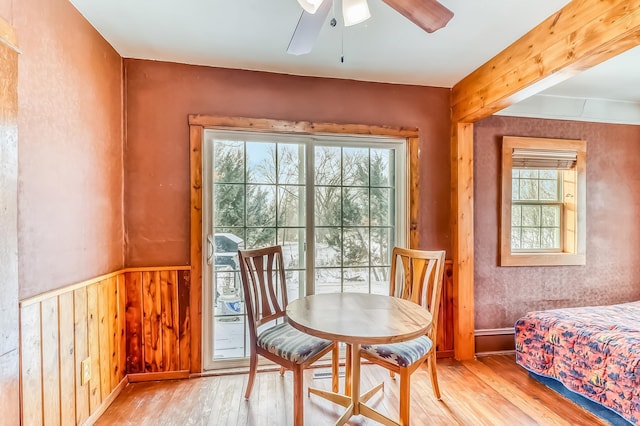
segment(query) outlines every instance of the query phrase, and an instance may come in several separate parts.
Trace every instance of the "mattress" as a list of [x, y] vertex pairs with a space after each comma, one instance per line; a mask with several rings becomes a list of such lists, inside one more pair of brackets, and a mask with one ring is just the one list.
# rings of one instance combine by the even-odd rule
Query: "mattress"
[[640, 424], [640, 301], [616, 305], [572, 308], [530, 312], [515, 322], [516, 362], [536, 374], [554, 378], [560, 382], [568, 389], [584, 396], [612, 410], [633, 424]]

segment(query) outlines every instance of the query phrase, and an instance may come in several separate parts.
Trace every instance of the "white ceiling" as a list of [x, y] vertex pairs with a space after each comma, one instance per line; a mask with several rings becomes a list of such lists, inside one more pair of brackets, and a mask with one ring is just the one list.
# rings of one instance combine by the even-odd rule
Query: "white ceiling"
[[[340, 0], [335, 0], [334, 10], [321, 32], [312, 53], [300, 56], [287, 55], [286, 49], [302, 10], [296, 0], [69, 0], [123, 57], [147, 59], [231, 68], [268, 71], [280, 73], [442, 87], [451, 87], [463, 78], [566, 4], [570, 0], [440, 0], [456, 14], [446, 27], [432, 34], [423, 31], [380, 0], [368, 0], [372, 18], [362, 24], [346, 28], [341, 25]], [[539, 105], [556, 105], [556, 98], [576, 97], [606, 99], [640, 106], [640, 72], [632, 72], [640, 69], [640, 51], [623, 59], [620, 66], [614, 61], [588, 71], [545, 92], [542, 100], [523, 115], [535, 116], [550, 108]], [[334, 15], [340, 24], [332, 28], [328, 21]]]
[[615, 123], [626, 124], [640, 124], [640, 47], [636, 47], [610, 60], [583, 72], [562, 83], [548, 89], [500, 112], [499, 115], [506, 115]]

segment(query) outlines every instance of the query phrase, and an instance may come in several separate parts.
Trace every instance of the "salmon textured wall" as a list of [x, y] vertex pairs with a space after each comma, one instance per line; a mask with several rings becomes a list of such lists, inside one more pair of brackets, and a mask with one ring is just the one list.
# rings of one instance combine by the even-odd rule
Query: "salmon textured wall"
[[12, 13], [13, 7], [13, 0], [0, 0], [0, 18], [4, 19], [8, 24], [13, 26], [12, 15], [14, 14]]
[[[516, 319], [528, 311], [565, 307], [619, 303], [640, 299], [640, 264], [637, 260], [637, 253], [640, 248], [640, 228], [638, 220], [640, 213], [640, 157], [636, 148], [640, 140], [640, 126], [504, 117], [493, 116], [476, 123], [474, 147], [475, 155], [475, 283], [476, 329], [512, 327]], [[587, 140], [587, 260], [585, 266], [520, 267], [499, 267], [499, 222], [501, 145], [503, 136], [518, 136], [575, 139]]]
[[3, 1], [0, 6], [16, 29], [20, 47], [18, 87], [19, 99], [19, 251], [20, 297], [24, 298], [118, 269], [123, 266], [122, 179], [122, 60], [118, 54], [67, 0], [25, 0]]
[[126, 260], [127, 266], [176, 265], [189, 263], [189, 138], [188, 115], [193, 114], [279, 119], [285, 120], [415, 127], [420, 128], [420, 213], [419, 217], [420, 247], [425, 249], [446, 248], [450, 257], [449, 216], [450, 212], [449, 123], [449, 89], [338, 80], [196, 66], [140, 60], [125, 59], [127, 142], [125, 153], [125, 222], [127, 238]]

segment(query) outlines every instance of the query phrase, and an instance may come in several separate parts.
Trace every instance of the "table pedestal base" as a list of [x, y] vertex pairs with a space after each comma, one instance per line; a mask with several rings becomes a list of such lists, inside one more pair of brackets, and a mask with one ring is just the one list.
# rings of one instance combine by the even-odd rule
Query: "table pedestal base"
[[351, 395], [345, 395], [315, 388], [308, 388], [308, 395], [312, 393], [324, 398], [332, 402], [347, 408], [344, 414], [336, 421], [335, 426], [343, 426], [353, 415], [362, 415], [388, 426], [401, 426], [400, 424], [365, 404], [368, 400], [380, 390], [384, 390], [384, 383], [380, 383], [368, 391], [361, 395], [359, 394], [360, 374], [360, 344], [353, 344], [351, 348], [351, 377], [346, 377], [346, 380], [350, 382], [350, 390], [347, 386], [347, 392]]
[[345, 412], [335, 424], [337, 426], [342, 426], [348, 421], [350, 417], [359, 414], [372, 419], [382, 424], [390, 426], [400, 426], [400, 424], [374, 409], [365, 404], [368, 400], [380, 390], [384, 390], [384, 383], [381, 383], [360, 396], [357, 402], [354, 402], [352, 397], [316, 388], [308, 388], [308, 394], [315, 394], [332, 402], [347, 408]]

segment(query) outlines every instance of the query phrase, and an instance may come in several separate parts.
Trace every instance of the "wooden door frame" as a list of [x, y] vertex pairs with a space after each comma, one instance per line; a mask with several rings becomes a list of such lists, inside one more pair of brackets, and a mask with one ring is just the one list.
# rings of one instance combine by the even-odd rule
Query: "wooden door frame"
[[19, 424], [21, 420], [21, 403], [19, 370], [20, 372], [19, 321], [18, 232], [18, 188], [17, 184], [18, 176], [18, 59], [19, 53], [16, 32], [8, 22], [0, 17], [0, 71], [3, 83], [0, 92], [0, 205], [4, 206], [0, 222], [0, 229], [2, 234], [3, 244], [0, 248], [0, 273], [2, 277], [0, 288], [2, 295], [0, 306], [3, 318], [0, 322], [0, 331], [3, 337], [0, 347], [0, 364], [2, 368], [2, 377], [0, 381], [0, 392], [4, 400], [3, 421], [9, 424]]
[[308, 135], [341, 135], [403, 138], [407, 140], [407, 168], [409, 181], [407, 185], [409, 204], [407, 210], [409, 217], [409, 244], [411, 248], [418, 248], [419, 232], [417, 225], [419, 211], [417, 203], [418, 197], [419, 132], [417, 128], [393, 127], [353, 124], [319, 123], [304, 121], [290, 121], [259, 118], [189, 115], [190, 137], [190, 248], [191, 280], [190, 312], [191, 316], [191, 374], [202, 372], [202, 261], [202, 159], [204, 130], [209, 129]]
[[613, 2], [606, 2], [595, 0], [574, 0], [568, 4], [458, 83], [452, 88], [451, 107], [451, 165], [453, 257], [454, 287], [454, 349], [456, 358], [462, 360], [471, 359], [475, 356], [474, 331], [474, 229], [473, 123], [571, 77], [579, 72], [605, 61], [640, 44], [640, 0], [621, 0]]

